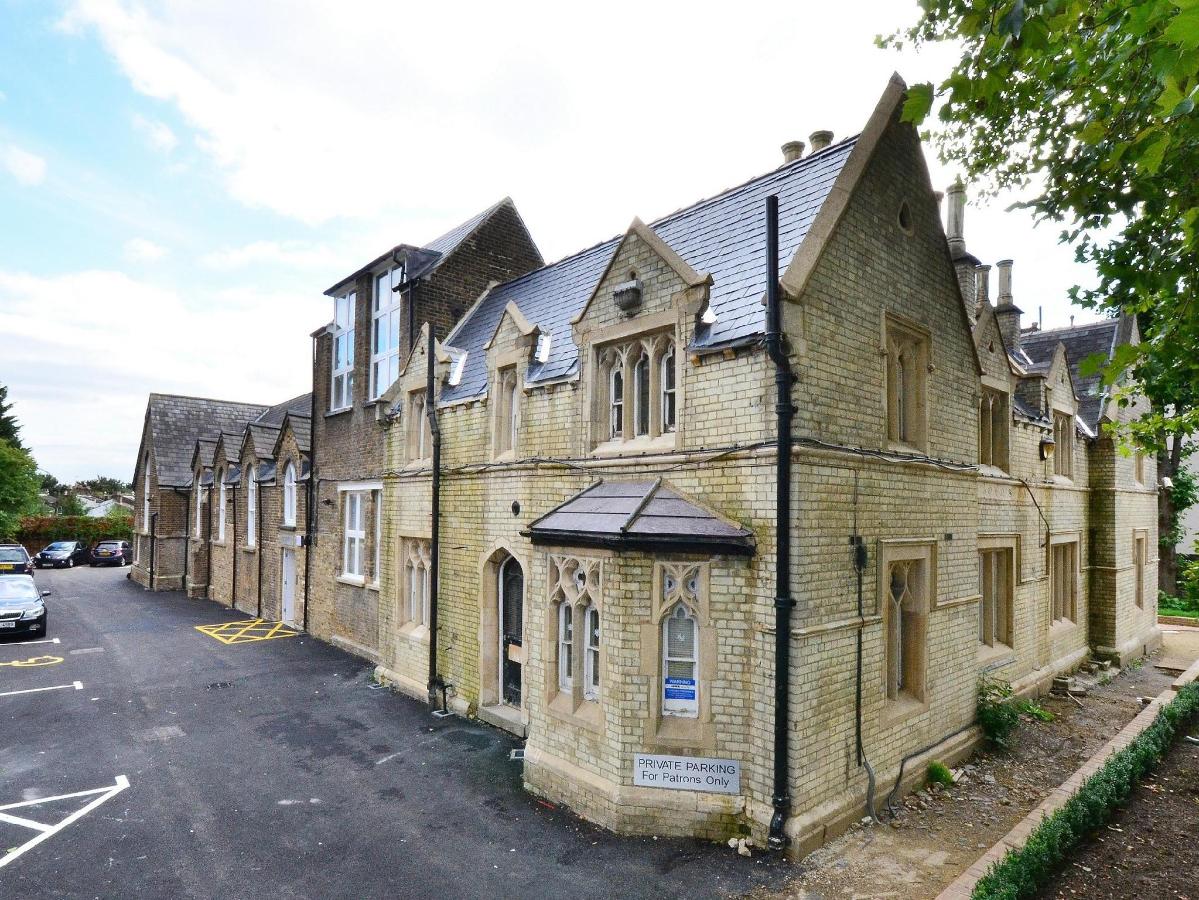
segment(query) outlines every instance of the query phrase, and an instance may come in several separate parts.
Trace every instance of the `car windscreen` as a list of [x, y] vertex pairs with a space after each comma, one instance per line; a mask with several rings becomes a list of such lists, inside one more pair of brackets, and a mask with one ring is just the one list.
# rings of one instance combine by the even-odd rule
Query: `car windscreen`
[[31, 580], [19, 579], [6, 579], [0, 578], [0, 600], [29, 600], [36, 599], [40, 596], [36, 587]]
[[120, 542], [110, 541], [101, 542], [97, 545], [97, 549], [102, 549], [111, 550], [120, 549]]
[[54, 542], [47, 547], [46, 549], [50, 551], [62, 551], [74, 549], [74, 545], [70, 542], [59, 541], [61, 542]]
[[24, 551], [18, 548], [0, 548], [0, 562], [24, 562], [26, 558]]

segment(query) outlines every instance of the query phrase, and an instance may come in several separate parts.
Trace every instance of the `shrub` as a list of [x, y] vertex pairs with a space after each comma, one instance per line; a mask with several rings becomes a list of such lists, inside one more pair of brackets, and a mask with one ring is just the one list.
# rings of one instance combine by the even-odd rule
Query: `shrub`
[[927, 769], [927, 785], [940, 784], [945, 787], [951, 787], [954, 783], [954, 777], [951, 771], [946, 765], [939, 761], [934, 760], [929, 762]]
[[1015, 900], [1034, 896], [1074, 846], [1086, 835], [1107, 821], [1116, 805], [1125, 800], [1138, 780], [1154, 767], [1171, 744], [1179, 725], [1191, 719], [1199, 710], [1199, 682], [1193, 682], [1182, 689], [1171, 703], [1162, 708], [1153, 723], [1125, 748], [1109, 758], [1103, 767], [1084, 782], [1076, 794], [1051, 815], [1044, 818], [1020, 849], [1010, 851], [978, 881], [972, 894], [973, 900]]
[[977, 716], [978, 722], [989, 742], [996, 747], [1006, 748], [1012, 733], [1018, 725], [1020, 712], [1013, 700], [1013, 692], [1009, 682], [985, 676], [978, 681]]
[[127, 514], [120, 517], [109, 516], [97, 518], [84, 516], [72, 517], [37, 516], [22, 518], [15, 538], [32, 553], [38, 552], [53, 540], [82, 540], [90, 546], [102, 539], [132, 540], [132, 520]]

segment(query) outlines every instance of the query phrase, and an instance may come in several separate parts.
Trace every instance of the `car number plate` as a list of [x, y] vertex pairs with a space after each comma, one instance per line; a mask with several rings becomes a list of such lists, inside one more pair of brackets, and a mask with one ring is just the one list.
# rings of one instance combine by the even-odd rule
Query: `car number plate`
[[0, 628], [15, 628], [16, 622], [14, 621], [0, 621]]
[[110, 555], [110, 551], [98, 551], [97, 556], [103, 556], [105, 557]]

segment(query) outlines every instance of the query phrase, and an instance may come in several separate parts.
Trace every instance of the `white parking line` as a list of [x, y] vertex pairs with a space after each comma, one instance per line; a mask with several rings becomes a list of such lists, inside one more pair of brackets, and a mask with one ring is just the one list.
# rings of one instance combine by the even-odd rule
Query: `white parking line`
[[[112, 786], [50, 797], [14, 803], [0, 806], [0, 820], [39, 832], [36, 836], [22, 845], [13, 848], [0, 858], [0, 869], [15, 860], [24, 853], [49, 838], [130, 786], [127, 776], [119, 775]], [[92, 795], [96, 795], [94, 799], [55, 824], [50, 825], [16, 816], [5, 814], [5, 810], [35, 806]]]
[[19, 648], [26, 645], [35, 644], [48, 643], [59, 644], [61, 639], [55, 638], [53, 639], [43, 639], [39, 640], [23, 641], [18, 643], [2, 645], [6, 648]]
[[[0, 697], [63, 689], [69, 689], [82, 690], [83, 686], [81, 681], [76, 681], [68, 685], [53, 686], [4, 692], [0, 692]], [[7, 807], [0, 807], [2, 809]]]

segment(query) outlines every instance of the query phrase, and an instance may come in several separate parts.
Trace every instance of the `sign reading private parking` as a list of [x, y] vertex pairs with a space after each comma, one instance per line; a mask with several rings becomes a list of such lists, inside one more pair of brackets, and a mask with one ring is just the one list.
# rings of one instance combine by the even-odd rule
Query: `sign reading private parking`
[[734, 760], [664, 755], [634, 754], [634, 785], [667, 789], [734, 794], [740, 794], [740, 762]]

